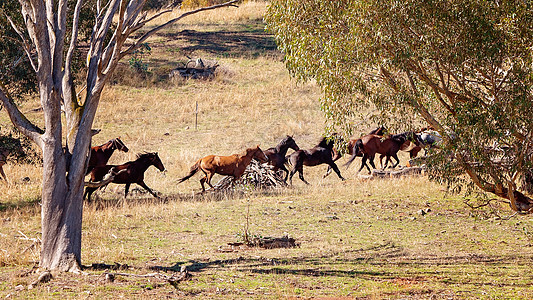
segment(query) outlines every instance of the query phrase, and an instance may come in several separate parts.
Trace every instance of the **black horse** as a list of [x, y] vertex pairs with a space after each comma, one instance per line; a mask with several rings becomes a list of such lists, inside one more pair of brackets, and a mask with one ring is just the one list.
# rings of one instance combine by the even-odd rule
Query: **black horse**
[[286, 155], [289, 148], [290, 148], [298, 152], [299, 148], [294, 140], [292, 136], [287, 135], [276, 147], [270, 148], [264, 151], [265, 156], [269, 159], [268, 164], [272, 165], [274, 171], [282, 170], [285, 171], [285, 175], [284, 179], [285, 183], [289, 174], [289, 170], [285, 167], [286, 159]]
[[345, 180], [342, 176], [337, 166], [333, 160], [333, 154], [334, 140], [324, 137], [317, 146], [310, 149], [304, 150], [300, 150], [296, 151], [287, 157], [287, 162], [292, 165], [292, 169], [290, 173], [290, 182], [292, 186], [292, 179], [293, 175], [297, 172], [299, 173], [299, 177], [304, 183], [308, 184], [308, 182], [304, 179], [303, 174], [303, 166], [314, 166], [322, 164], [328, 164], [337, 174], [341, 180]]
[[[125, 184], [125, 193], [124, 197], [126, 198], [131, 184], [136, 183], [151, 193], [154, 197], [159, 198], [144, 182], [144, 172], [152, 165], [161, 171], [164, 171], [165, 169], [156, 151], [155, 153], [145, 153], [137, 155], [137, 159], [135, 161], [131, 161], [121, 165], [111, 165], [97, 166], [93, 168], [90, 174], [91, 176], [91, 182], [103, 181], [105, 175], [108, 174], [112, 168], [114, 172], [118, 173], [111, 182], [119, 184]], [[89, 202], [93, 192], [99, 188], [86, 187], [84, 198], [87, 197]]]

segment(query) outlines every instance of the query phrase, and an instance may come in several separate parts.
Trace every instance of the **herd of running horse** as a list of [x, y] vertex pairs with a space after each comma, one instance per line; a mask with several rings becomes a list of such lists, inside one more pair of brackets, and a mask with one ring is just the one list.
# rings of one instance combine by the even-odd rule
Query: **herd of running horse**
[[[282, 170], [285, 174], [284, 181], [288, 179], [292, 185], [292, 177], [298, 172], [300, 178], [304, 183], [308, 184], [303, 175], [303, 166], [315, 166], [326, 163], [328, 167], [325, 177], [333, 170], [341, 180], [344, 180], [335, 162], [343, 156], [335, 147], [335, 136], [328, 138], [324, 137], [315, 147], [303, 150], [299, 148], [292, 136], [285, 136], [277, 146], [263, 151], [257, 146], [247, 149], [242, 153], [228, 156], [208, 155], [196, 161], [187, 175], [178, 180], [178, 184], [190, 178], [199, 171], [205, 175], [199, 180], [204, 194], [206, 182], [212, 189], [211, 180], [214, 174], [233, 176], [235, 180], [241, 177], [247, 167], [253, 159], [272, 165], [274, 171]], [[410, 158], [416, 157], [421, 150], [436, 146], [440, 140], [439, 135], [427, 128], [416, 132], [412, 131], [384, 136], [385, 128], [381, 126], [360, 138], [351, 140], [347, 144], [346, 153], [351, 156], [345, 166], [349, 166], [356, 157], [362, 157], [362, 163], [358, 173], [365, 167], [371, 172], [367, 160], [375, 170], [374, 159], [376, 154], [380, 154], [380, 163], [385, 156], [385, 165], [381, 164], [382, 168], [386, 168], [393, 157], [396, 161], [391, 168], [395, 167], [400, 163], [397, 154], [400, 150], [410, 152]], [[159, 197], [144, 182], [144, 172], [152, 165], [161, 171], [166, 170], [157, 153], [145, 153], [137, 155], [137, 159], [121, 165], [107, 165], [109, 159], [115, 150], [127, 152], [128, 148], [119, 138], [115, 138], [102, 145], [92, 147], [87, 172], [91, 176], [90, 182], [101, 182], [107, 174], [115, 174], [110, 183], [125, 184], [125, 197], [127, 197], [130, 185], [136, 183], [145, 189], [155, 197]], [[84, 197], [89, 201], [93, 192], [99, 188], [87, 186]], [[293, 153], [287, 155], [288, 149], [294, 149]], [[290, 170], [286, 167], [290, 165]]]

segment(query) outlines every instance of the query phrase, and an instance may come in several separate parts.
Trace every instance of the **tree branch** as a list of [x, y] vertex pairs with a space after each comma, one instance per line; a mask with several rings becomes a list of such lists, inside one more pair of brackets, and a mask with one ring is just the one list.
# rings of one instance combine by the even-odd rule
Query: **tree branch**
[[0, 100], [5, 108], [12, 122], [21, 132], [27, 136], [34, 142], [42, 149], [43, 143], [41, 136], [44, 132], [44, 131], [33, 124], [22, 114], [15, 103], [12, 99], [7, 92], [7, 89], [3, 83], [4, 82], [0, 82]]
[[32, 59], [31, 54], [31, 47], [30, 45], [20, 30], [14, 23], [10, 17], [6, 15], [6, 17], [11, 25], [11, 26], [19, 36], [21, 39], [23, 48], [27, 56], [34, 71], [37, 72], [37, 67]]
[[126, 55], [132, 53], [136, 49], [149, 37], [155, 33], [163, 29], [168, 26], [173, 24], [185, 17], [194, 14], [204, 11], [211, 10], [223, 7], [230, 6], [236, 6], [233, 4], [240, 0], [234, 0], [220, 4], [201, 8], [184, 13], [177, 17], [163, 24], [156, 27], [142, 35], [136, 42], [127, 49], [119, 54], [121, 59]]

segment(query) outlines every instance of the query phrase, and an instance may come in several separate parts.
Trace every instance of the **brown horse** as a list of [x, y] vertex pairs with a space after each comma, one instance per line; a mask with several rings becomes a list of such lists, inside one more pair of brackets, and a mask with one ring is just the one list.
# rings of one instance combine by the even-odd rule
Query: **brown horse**
[[328, 140], [325, 136], [317, 146], [310, 149], [304, 150], [300, 150], [296, 151], [287, 157], [287, 162], [292, 165], [292, 169], [290, 173], [290, 183], [292, 186], [292, 178], [297, 171], [299, 173], [299, 177], [304, 183], [309, 184], [303, 177], [303, 166], [314, 166], [322, 164], [326, 164], [333, 169], [341, 180], [345, 180], [342, 176], [337, 166], [333, 160], [333, 152], [334, 140], [332, 139]]
[[102, 166], [106, 165], [114, 151], [117, 150], [125, 152], [128, 152], [129, 150], [125, 145], [119, 138], [115, 138], [99, 146], [91, 147], [89, 163], [88, 164], [88, 168], [86, 172], [86, 175], [90, 173], [94, 167], [98, 166]]
[[[136, 183], [152, 194], [154, 197], [159, 198], [144, 182], [144, 172], [152, 165], [161, 171], [166, 170], [159, 157], [157, 152], [154, 153], [148, 153], [138, 154], [136, 161], [131, 161], [121, 165], [107, 165], [94, 167], [91, 173], [91, 182], [97, 182], [103, 180], [104, 176], [109, 173], [112, 168], [115, 173], [118, 173], [111, 182], [118, 184], [125, 184], [125, 193], [124, 197], [126, 198], [131, 184]], [[91, 194], [99, 188], [86, 187], [84, 198], [86, 197], [90, 202]]]
[[287, 135], [276, 147], [270, 148], [264, 151], [264, 153], [269, 160], [268, 163], [274, 167], [273, 169], [274, 171], [283, 170], [286, 174], [284, 179], [285, 183], [288, 177], [289, 172], [285, 166], [286, 160], [286, 154], [289, 148], [294, 149], [292, 150], [298, 151], [299, 149], [298, 145], [297, 145], [292, 136]]
[[[382, 125], [378, 127], [369, 132], [369, 134], [373, 134], [376, 135], [381, 136], [385, 133], [386, 129], [383, 125]], [[352, 139], [348, 141], [347, 148], [347, 155], [352, 155], [353, 153], [354, 146], [358, 139]], [[342, 154], [334, 148], [333, 151], [334, 152], [333, 159], [334, 162], [341, 158]], [[331, 172], [332, 168], [328, 166], [328, 168], [326, 172], [323, 176], [323, 178], [327, 177]], [[362, 156], [362, 154], [359, 155]]]
[[268, 161], [268, 159], [258, 145], [255, 147], [246, 149], [242, 154], [235, 154], [228, 156], [209, 155], [197, 160], [195, 164], [191, 168], [189, 174], [178, 180], [178, 184], [190, 178], [200, 170], [206, 175], [200, 179], [200, 181], [202, 188], [202, 193], [205, 193], [205, 188], [204, 183], [206, 183], [212, 188], [211, 180], [214, 174], [233, 176], [236, 181], [244, 172], [246, 168], [254, 158], [263, 163]]
[[382, 137], [377, 135], [372, 134], [364, 136], [357, 140], [354, 146], [354, 150], [352, 156], [345, 165], [348, 167], [357, 156], [363, 156], [362, 160], [362, 164], [358, 172], [359, 172], [366, 166], [370, 174], [372, 172], [366, 163], [367, 159], [375, 170], [374, 160], [376, 153], [383, 154], [381, 155], [387, 157], [385, 164], [386, 168], [391, 157], [395, 159], [396, 163], [391, 167], [394, 168], [399, 164], [399, 160], [397, 154], [401, 147], [409, 138], [409, 133], [403, 133], [401, 134], [391, 135], [382, 141]]

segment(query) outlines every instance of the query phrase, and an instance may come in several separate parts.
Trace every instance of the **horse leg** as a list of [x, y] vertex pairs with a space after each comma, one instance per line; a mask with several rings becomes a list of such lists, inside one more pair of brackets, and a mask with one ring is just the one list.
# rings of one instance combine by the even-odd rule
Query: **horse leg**
[[86, 186], [84, 195], [83, 199], [87, 199], [88, 202], [91, 202], [91, 197], [92, 193], [98, 188], [93, 188], [87, 187]]
[[[383, 157], [385, 156], [384, 154], [380, 154], [380, 165], [382, 169], [384, 169], [383, 164]], [[387, 156], [386, 163], [387, 164], [388, 162], [388, 158]]]
[[292, 178], [296, 172], [297, 172], [296, 167], [293, 167], [290, 172], [290, 175], [289, 180], [291, 186], [292, 184]]
[[[367, 155], [365, 155], [367, 154], [363, 155], [361, 167], [360, 168], [357, 172], [358, 174], [366, 165]], [[367, 167], [368, 169], [368, 166]]]
[[337, 166], [332, 160], [329, 164], [328, 169], [329, 170], [333, 169], [336, 173], [340, 179], [344, 181], [346, 179], [344, 178], [343, 178], [340, 172], [340, 171]]
[[300, 166], [298, 169], [299, 177], [305, 184], [309, 185], [309, 183], [304, 179], [303, 172], [303, 166]]
[[280, 167], [279, 168], [279, 169], [284, 171], [285, 173], [284, 182], [286, 183], [290, 172], [289, 171], [284, 165]]
[[[385, 164], [381, 166], [383, 170], [387, 168], [390, 160], [391, 164], [392, 162], [389, 155], [386, 155], [386, 157]], [[380, 157], [380, 161], [381, 159], [383, 157]]]
[[[371, 156], [369, 156], [369, 160], [370, 164], [373, 168], [374, 169], [376, 169], [374, 162], [375, 155]], [[372, 173], [370, 172], [372, 172], [368, 166], [369, 165], [366, 165], [368, 169], [370, 174]]]
[[1, 163], [0, 166], [0, 174], [3, 179], [7, 182], [8, 182], [7, 178], [4, 172], [3, 167], [4, 163]]
[[213, 190], [214, 188], [215, 187], [211, 184], [211, 180], [212, 178], [215, 173], [213, 171], [212, 173], [208, 173], [206, 177], [206, 182]]
[[129, 183], [128, 182], [125, 186], [125, 193], [124, 198], [126, 198], [131, 184]]
[[[397, 165], [400, 164], [400, 160], [398, 158], [398, 154], [394, 153], [392, 156], [392, 158], [393, 158], [397, 161], [396, 162], [391, 168], [394, 168], [392, 169], [396, 168]], [[392, 163], [392, 159], [391, 160]]]
[[207, 175], [203, 177], [200, 179], [200, 181], [202, 188], [202, 193], [205, 193], [205, 188], [204, 184], [207, 178]]
[[159, 196], [152, 191], [144, 182], [145, 181], [140, 181], [142, 182], [137, 182], [137, 184], [144, 188], [146, 190], [154, 196], [154, 197], [159, 199]]
[[328, 167], [328, 168], [326, 172], [323, 176], [323, 178], [325, 178], [332, 172], [332, 168], [329, 164]]

